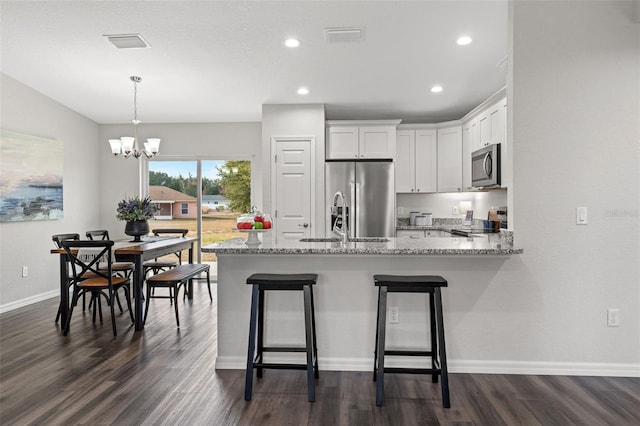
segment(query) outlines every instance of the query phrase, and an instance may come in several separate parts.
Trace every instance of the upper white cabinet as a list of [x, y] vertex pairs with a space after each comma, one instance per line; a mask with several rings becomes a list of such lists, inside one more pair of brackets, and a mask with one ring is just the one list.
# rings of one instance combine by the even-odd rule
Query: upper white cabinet
[[504, 143], [506, 139], [505, 129], [506, 123], [506, 98], [504, 98], [491, 105], [485, 110], [479, 114], [477, 118], [479, 131], [477, 140], [473, 150], [479, 149], [490, 144]]
[[475, 150], [478, 143], [478, 119], [474, 119], [463, 124], [462, 129], [462, 185], [463, 191], [468, 191], [473, 189], [472, 185], [471, 166], [471, 154], [473, 150]]
[[437, 188], [437, 133], [435, 129], [422, 129], [408, 130], [402, 129], [397, 131], [396, 140], [395, 177], [396, 192], [403, 192], [407, 193], [418, 192], [436, 192]]
[[437, 192], [457, 192], [463, 190], [462, 185], [462, 126], [456, 124], [455, 126], [440, 128], [437, 131], [437, 156], [438, 160], [437, 175]]
[[396, 150], [396, 127], [400, 120], [366, 121], [327, 121], [326, 150], [326, 159], [394, 159]]

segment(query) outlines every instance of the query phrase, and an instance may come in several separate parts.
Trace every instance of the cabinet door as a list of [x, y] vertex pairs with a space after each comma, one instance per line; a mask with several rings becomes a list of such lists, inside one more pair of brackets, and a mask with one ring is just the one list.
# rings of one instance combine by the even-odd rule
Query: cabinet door
[[472, 150], [476, 150], [489, 145], [491, 142], [491, 119], [487, 110], [478, 117], [478, 139], [475, 146], [476, 147]]
[[477, 142], [478, 134], [478, 123], [477, 118], [464, 124], [462, 131], [462, 184], [463, 190], [472, 190], [471, 165], [471, 155]]
[[505, 111], [506, 99], [503, 99], [492, 106], [489, 110], [488, 115], [490, 124], [490, 136], [489, 140], [491, 144], [501, 143], [505, 142], [505, 124], [506, 118]]
[[416, 130], [415, 135], [415, 192], [436, 192], [437, 190], [438, 151], [437, 146], [437, 133], [435, 129], [427, 130]]
[[327, 146], [326, 159], [354, 159], [358, 157], [358, 149], [359, 127], [336, 126], [338, 127], [329, 127], [327, 134]]
[[396, 237], [419, 237], [421, 238], [425, 236], [425, 232], [422, 230], [396, 230]]
[[359, 157], [367, 159], [390, 159], [394, 158], [395, 151], [396, 135], [395, 129], [388, 126], [365, 126], [359, 128]]
[[438, 129], [437, 136], [437, 155], [438, 159], [437, 188], [437, 192], [457, 192], [462, 190], [462, 145], [461, 126], [455, 126], [450, 128]]
[[396, 136], [396, 148], [395, 171], [395, 187], [396, 192], [415, 192], [415, 132], [412, 130], [398, 130]]

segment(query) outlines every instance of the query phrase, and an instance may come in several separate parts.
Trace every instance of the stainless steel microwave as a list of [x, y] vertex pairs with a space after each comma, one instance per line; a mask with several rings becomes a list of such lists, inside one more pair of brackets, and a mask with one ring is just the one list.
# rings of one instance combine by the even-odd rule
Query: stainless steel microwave
[[493, 144], [473, 152], [471, 156], [472, 176], [472, 186], [475, 187], [484, 188], [499, 187], [501, 183], [500, 160], [500, 144]]

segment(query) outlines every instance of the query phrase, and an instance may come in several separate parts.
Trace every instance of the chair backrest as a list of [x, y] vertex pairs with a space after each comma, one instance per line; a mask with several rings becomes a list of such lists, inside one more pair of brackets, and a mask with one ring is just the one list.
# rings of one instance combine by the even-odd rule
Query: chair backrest
[[86, 237], [90, 240], [110, 240], [108, 231], [106, 230], [92, 230], [86, 232]]
[[173, 235], [183, 237], [187, 236], [185, 235], [190, 231], [187, 229], [155, 229], [153, 230], [152, 231], [153, 235], [157, 236], [168, 235]]
[[[86, 278], [85, 275], [92, 277], [97, 276], [106, 279], [111, 286], [112, 266], [112, 247], [115, 243], [110, 240], [102, 240], [98, 241], [86, 240], [66, 240], [61, 242], [61, 246], [65, 251], [71, 266], [74, 281], [79, 282]], [[98, 268], [101, 262], [106, 263], [108, 268], [102, 269]]]
[[76, 240], [74, 241], [80, 240], [80, 235], [77, 233], [69, 233], [65, 234], [56, 234], [52, 236], [52, 239], [55, 244], [57, 248], [63, 248], [61, 242], [63, 241]]

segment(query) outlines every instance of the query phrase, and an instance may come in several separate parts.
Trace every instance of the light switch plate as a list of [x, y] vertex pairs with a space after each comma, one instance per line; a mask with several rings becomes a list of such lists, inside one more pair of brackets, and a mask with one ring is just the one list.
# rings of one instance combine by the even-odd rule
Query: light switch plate
[[588, 223], [587, 218], [587, 207], [576, 207], [576, 224], [579, 225], [585, 225]]

